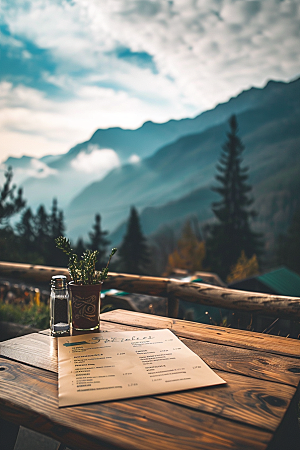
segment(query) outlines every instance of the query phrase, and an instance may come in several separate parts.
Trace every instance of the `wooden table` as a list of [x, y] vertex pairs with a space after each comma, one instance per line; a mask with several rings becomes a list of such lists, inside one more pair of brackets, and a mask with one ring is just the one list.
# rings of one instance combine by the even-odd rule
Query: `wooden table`
[[140, 450], [227, 449], [274, 449], [283, 450], [300, 448], [300, 442], [297, 418], [298, 387], [300, 376], [300, 342], [292, 339], [207, 325], [128, 311], [117, 310], [102, 314], [101, 329], [111, 331], [169, 328], [228, 383], [224, 385], [161, 395], [63, 408], [58, 409], [57, 376], [57, 339], [50, 336], [48, 331], [27, 335], [0, 343], [0, 399], [1, 437], [0, 448], [7, 450], [13, 448], [19, 424], [51, 437], [73, 448], [105, 450], [136, 449]]

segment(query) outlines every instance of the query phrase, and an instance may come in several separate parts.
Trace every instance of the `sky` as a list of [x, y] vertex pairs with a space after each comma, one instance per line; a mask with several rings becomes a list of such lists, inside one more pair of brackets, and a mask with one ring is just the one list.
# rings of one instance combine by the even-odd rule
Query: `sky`
[[158, 122], [194, 116], [253, 86], [263, 87], [269, 79], [287, 81], [297, 78], [300, 74], [300, 4], [299, 0], [96, 0], [2, 0], [0, 6], [0, 162], [11, 156], [29, 155], [38, 158], [67, 152], [73, 145], [89, 139], [96, 129], [117, 126], [134, 129], [148, 120]]

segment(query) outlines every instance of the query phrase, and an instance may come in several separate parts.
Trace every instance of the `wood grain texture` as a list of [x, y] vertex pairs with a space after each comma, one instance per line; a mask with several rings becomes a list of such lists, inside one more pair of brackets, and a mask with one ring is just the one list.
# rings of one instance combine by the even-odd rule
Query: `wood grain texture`
[[106, 321], [151, 329], [167, 328], [171, 330], [178, 336], [190, 338], [202, 341], [243, 348], [254, 350], [264, 351], [275, 354], [288, 356], [300, 359], [300, 340], [285, 338], [278, 336], [273, 336], [265, 334], [228, 328], [169, 318], [130, 311], [120, 310], [114, 310], [101, 315], [101, 320]]
[[[290, 402], [295, 400], [295, 394], [300, 376], [300, 360], [295, 355], [296, 350], [288, 350], [293, 355], [288, 357], [272, 353], [271, 345], [274, 337], [262, 335], [263, 341], [259, 340], [260, 351], [252, 349], [258, 346], [255, 339], [249, 348], [244, 348], [244, 338], [247, 342], [254, 333], [228, 329], [225, 335], [219, 334], [220, 328], [149, 315], [124, 311], [114, 311], [102, 315], [101, 332], [153, 328], [171, 328], [189, 348], [195, 352], [223, 378], [227, 381], [227, 385], [115, 402], [110, 402], [57, 409], [57, 339], [50, 336], [47, 330], [0, 343], [0, 352], [5, 358], [0, 358], [0, 377], [0, 415], [13, 422], [23, 425], [50, 436], [70, 446], [93, 449], [157, 449], [181, 448], [214, 449], [265, 448], [282, 421], [285, 412], [291, 409]], [[38, 367], [30, 367], [6, 358], [15, 359]], [[289, 430], [289, 422], [283, 432], [283, 443]], [[294, 341], [289, 339], [278, 338], [281, 343]], [[206, 336], [208, 343], [204, 341], [203, 332]], [[235, 341], [233, 347], [228, 341]], [[214, 342], [209, 343], [209, 335]], [[224, 336], [227, 340], [224, 346]]]
[[[294, 358], [270, 354], [269, 353], [228, 346], [185, 338], [179, 337], [186, 345], [206, 362], [211, 368], [264, 380], [269, 381], [286, 384], [297, 387], [300, 379], [300, 361]], [[33, 334], [28, 336], [24, 336], [0, 343], [0, 355], [57, 373], [57, 339], [49, 336], [49, 329], [43, 332]], [[132, 326], [101, 321], [101, 331], [128, 331], [133, 329]], [[137, 330], [141, 330], [143, 328], [133, 327]]]
[[54, 275], [62, 274], [67, 276], [69, 279], [69, 274], [67, 268], [36, 265], [17, 263], [0, 262], [0, 275], [3, 277], [18, 278], [18, 279], [34, 281], [44, 283], [50, 283], [51, 277]]
[[215, 370], [215, 372], [227, 382], [227, 385], [199, 389], [169, 394], [165, 394], [157, 397], [171, 403], [210, 413], [239, 422], [259, 427], [266, 430], [275, 431], [279, 425], [296, 391], [293, 387], [278, 384]]
[[[108, 278], [104, 284], [104, 289], [116, 289], [132, 293], [136, 293], [167, 297], [171, 300], [170, 311], [176, 310], [174, 306], [176, 299], [180, 299], [191, 302], [217, 307], [263, 314], [273, 317], [287, 318], [293, 320], [300, 320], [300, 299], [297, 297], [286, 297], [253, 292], [240, 291], [201, 283], [192, 283], [174, 279], [142, 276], [127, 274], [122, 274], [110, 272]], [[49, 282], [52, 276], [58, 274], [64, 274], [69, 278], [68, 272], [66, 268], [61, 268], [15, 263], [0, 262], [0, 275], [40, 282]]]
[[57, 339], [50, 336], [39, 333], [34, 333], [32, 334], [19, 337], [6, 341], [0, 343], [0, 355], [12, 359], [43, 369], [57, 372]]
[[[188, 400], [184, 406], [193, 407], [199, 410], [216, 414], [252, 425], [259, 424], [259, 426], [268, 430], [274, 430], [279, 424], [288, 405], [289, 401], [295, 393], [295, 388], [284, 384], [279, 385], [265, 381], [263, 376], [257, 379], [246, 376], [236, 375], [219, 370], [214, 371], [229, 384], [216, 388], [212, 388], [197, 390], [195, 394], [190, 392], [186, 392]], [[34, 358], [35, 366], [57, 373], [57, 347], [55, 346], [55, 355], [48, 359], [45, 349], [45, 342], [49, 341], [49, 347], [51, 342], [56, 341], [56, 339], [49, 336], [41, 336], [37, 333], [28, 343], [29, 347], [24, 352], [24, 346], [26, 341], [20, 339], [20, 347], [15, 340], [15, 352], [8, 351], [6, 356], [16, 359], [25, 363], [33, 364]], [[184, 404], [182, 400], [185, 394], [180, 397], [178, 393], [166, 396], [172, 403], [177, 403], [175, 399], [180, 398], [178, 404]], [[203, 353], [203, 349], [198, 347], [192, 349], [208, 363], [207, 359]], [[27, 356], [31, 353], [36, 355], [33, 359]], [[211, 366], [215, 370], [217, 364], [214, 361]], [[222, 360], [222, 356], [217, 359]], [[244, 372], [248, 373], [248, 368]]]
[[181, 338], [184, 343], [207, 363], [212, 369], [216, 369], [232, 373], [244, 375], [253, 378], [285, 384], [297, 387], [300, 379], [300, 361], [293, 358], [269, 354], [265, 352], [254, 351], [250, 351], [246, 349], [226, 346], [220, 346], [216, 344], [196, 341], [196, 340]]
[[300, 298], [296, 297], [279, 296], [231, 289], [209, 285], [202, 283], [185, 283], [179, 280], [172, 280], [168, 287], [168, 296], [183, 299], [190, 302], [199, 303], [210, 306], [243, 311], [270, 316], [284, 318], [294, 320], [300, 320]]
[[272, 436], [272, 433], [199, 411], [174, 404], [170, 407], [170, 402], [150, 397], [146, 397], [123, 401], [92, 404], [58, 409], [57, 390], [57, 376], [53, 373], [0, 358], [1, 367], [5, 367], [5, 371], [0, 371], [0, 416], [5, 415], [7, 419], [50, 436], [68, 445], [81, 448], [110, 450], [115, 449], [160, 450], [169, 449], [179, 450], [186, 449], [249, 449], [265, 449]]

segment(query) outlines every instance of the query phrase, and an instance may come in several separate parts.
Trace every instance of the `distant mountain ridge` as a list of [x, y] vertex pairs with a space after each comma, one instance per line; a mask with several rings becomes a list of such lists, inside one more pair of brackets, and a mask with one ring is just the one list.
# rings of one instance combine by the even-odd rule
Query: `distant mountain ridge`
[[[202, 212], [202, 220], [212, 218], [212, 213], [208, 205], [207, 198], [211, 200], [210, 189], [214, 181], [215, 169], [228, 129], [227, 116], [224, 122], [196, 134], [187, 135], [160, 149], [153, 155], [143, 160], [137, 165], [126, 165], [112, 171], [103, 179], [90, 185], [71, 202], [68, 214], [71, 231], [75, 236], [85, 231], [81, 224], [91, 222], [94, 211], [99, 211], [103, 218], [103, 226], [112, 230], [115, 224], [127, 218], [131, 204], [139, 208], [142, 222], [148, 233], [154, 232], [165, 221], [163, 211], [168, 210], [173, 201], [173, 213], [169, 215], [167, 221], [182, 219], [182, 198], [193, 192], [206, 190], [207, 197], [190, 203], [190, 212], [186, 211], [186, 215], [195, 213], [200, 217]], [[290, 200], [295, 198], [295, 189], [297, 189], [297, 174], [290, 180], [282, 175], [284, 171], [293, 168], [296, 173], [300, 166], [300, 156], [299, 152], [300, 138], [300, 109], [298, 99], [300, 95], [300, 79], [287, 84], [271, 82], [267, 85], [268, 96], [264, 93], [262, 102], [237, 115], [241, 137], [246, 148], [244, 153], [245, 165], [250, 166], [250, 180], [254, 187], [256, 202], [260, 207], [263, 217], [269, 220], [271, 216], [264, 209], [264, 197], [275, 206], [272, 214], [277, 214], [280, 209], [280, 196], [285, 196], [287, 200], [287, 208], [292, 208]], [[146, 211], [152, 207], [152, 220], [146, 219]], [[280, 230], [284, 225], [285, 217], [277, 220]], [[281, 186], [276, 186], [276, 177], [282, 180]], [[118, 233], [112, 233], [112, 237], [117, 237]], [[261, 191], [256, 187], [263, 186]], [[266, 224], [260, 224], [262, 229]], [[207, 211], [203, 217], [203, 210]], [[150, 222], [156, 225], [149, 226]]]
[[286, 84], [281, 82], [274, 82], [270, 81], [264, 89], [252, 88], [239, 94], [225, 103], [217, 105], [214, 109], [204, 112], [192, 119], [171, 120], [162, 124], [150, 122], [146, 122], [139, 128], [135, 130], [126, 130], [119, 128], [98, 129], [89, 140], [73, 147], [64, 155], [50, 155], [40, 158], [37, 163], [36, 159], [29, 157], [15, 158], [9, 157], [5, 163], [6, 166], [11, 165], [15, 171], [15, 182], [22, 185], [29, 204], [36, 208], [41, 202], [49, 206], [54, 196], [59, 199], [59, 204], [64, 208], [84, 188], [99, 178], [98, 173], [86, 174], [74, 168], [74, 161], [81, 155], [88, 155], [95, 149], [111, 149], [116, 152], [122, 165], [127, 162], [134, 153], [141, 159], [149, 156], [162, 147], [175, 141], [180, 137], [194, 133], [198, 133], [212, 126], [224, 122], [233, 113], [239, 113], [254, 107], [258, 104], [269, 101], [277, 87]]
[[[86, 236], [97, 212], [101, 214], [103, 228], [111, 230], [111, 238], [120, 239], [131, 205], [136, 205], [141, 215], [141, 220], [146, 233], [154, 233], [162, 224], [183, 221], [191, 214], [196, 214], [202, 222], [212, 217], [211, 208], [212, 194], [210, 188], [214, 181], [215, 169], [228, 128], [228, 119], [233, 113], [237, 115], [241, 137], [246, 147], [244, 154], [245, 162], [249, 167], [257, 205], [261, 211], [261, 229], [272, 219], [274, 223], [273, 229], [281, 229], [298, 200], [295, 195], [299, 178], [300, 112], [299, 108], [300, 88], [300, 78], [289, 83], [271, 81], [262, 89], [252, 88], [209, 111], [203, 113], [193, 119], [172, 120], [162, 124], [147, 122], [136, 130], [124, 130], [120, 128], [98, 129], [89, 140], [77, 145], [64, 155], [50, 155], [39, 160], [41, 176], [45, 170], [44, 178], [30, 177], [23, 181], [24, 193], [30, 205], [36, 206], [41, 203], [50, 205], [54, 196], [58, 198], [59, 206], [64, 208], [67, 221], [67, 234], [71, 237]], [[97, 173], [90, 175], [74, 169], [73, 161], [81, 154], [87, 155], [96, 148], [101, 149], [110, 148], [116, 152], [122, 164], [111, 171], [102, 179], [97, 178]], [[23, 164], [30, 168], [31, 160], [25, 157], [22, 162], [20, 158], [9, 158], [6, 162], [21, 170]], [[134, 164], [127, 162], [132, 154], [138, 155], [141, 161]], [[286, 218], [282, 212], [279, 198], [287, 203]], [[281, 180], [277, 187], [276, 179]]]

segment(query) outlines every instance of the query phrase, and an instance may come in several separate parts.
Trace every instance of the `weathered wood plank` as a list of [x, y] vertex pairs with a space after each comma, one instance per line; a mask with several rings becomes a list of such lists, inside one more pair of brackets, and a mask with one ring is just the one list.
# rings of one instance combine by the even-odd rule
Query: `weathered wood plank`
[[260, 380], [216, 370], [214, 371], [227, 382], [227, 385], [200, 389], [169, 394], [165, 394], [157, 397], [171, 403], [187, 407], [217, 415], [243, 423], [259, 427], [266, 430], [275, 431], [282, 419], [296, 391], [293, 387]]
[[258, 379], [291, 385], [297, 387], [300, 380], [300, 361], [293, 358], [269, 354], [265, 352], [251, 351], [241, 348], [231, 347], [223, 345], [222, 347], [216, 344], [196, 341], [191, 339], [180, 338], [187, 346], [199, 356], [214, 370], [218, 369], [223, 371], [247, 376]]
[[39, 333], [35, 333], [19, 337], [6, 341], [0, 343], [0, 355], [18, 361], [40, 368], [54, 372], [57, 372], [57, 339], [50, 336]]
[[26, 264], [20, 263], [16, 263], [0, 262], [0, 275], [3, 277], [15, 278], [25, 280], [31, 281], [35, 280], [36, 282], [45, 283], [50, 283], [51, 277], [58, 274], [63, 274], [69, 277], [68, 269], [64, 267], [56, 267], [37, 265]]
[[[249, 424], [254, 425], [259, 423], [261, 427], [270, 430], [275, 430], [279, 423], [287, 407], [289, 400], [294, 394], [295, 388], [284, 384], [280, 385], [266, 381], [262, 381], [267, 377], [259, 375], [259, 379], [224, 372], [220, 370], [215, 370], [228, 384], [214, 389], [210, 388], [188, 393], [186, 391], [187, 399], [185, 406], [194, 407], [205, 412], [217, 413], [224, 417], [229, 418]], [[58, 370], [57, 365], [56, 358], [47, 358], [47, 354], [45, 351], [46, 336], [40, 337], [37, 333], [36, 340], [32, 339], [28, 342], [29, 346], [26, 348], [26, 342], [24, 339], [18, 343], [16, 339], [14, 347], [19, 344], [18, 349], [7, 351], [6, 356], [29, 363], [34, 365], [57, 373]], [[183, 399], [185, 395], [173, 394], [166, 397], [174, 403], [183, 404]], [[193, 341], [199, 346], [194, 346], [193, 350], [207, 362], [208, 362], [202, 347], [202, 342], [200, 347], [199, 342]], [[226, 365], [226, 359], [222, 361], [223, 356], [216, 349], [214, 354], [216, 360]], [[216, 369], [219, 364], [212, 360], [211, 368]], [[48, 336], [49, 343], [57, 340]], [[281, 373], [281, 379], [285, 379], [285, 373]], [[285, 365], [279, 359], [279, 366]], [[53, 348], [56, 354], [57, 352], [56, 344]], [[34, 353], [34, 358], [27, 356]], [[243, 370], [248, 375], [248, 369]], [[190, 340], [185, 340], [188, 345]], [[214, 344], [210, 344], [215, 347], [219, 347]], [[265, 391], [269, 393], [265, 394], [266, 400], [264, 396]], [[244, 366], [249, 362], [245, 361]], [[232, 367], [227, 367], [232, 371]], [[263, 365], [260, 369], [264, 370]], [[37, 351], [33, 350], [37, 347]], [[279, 377], [277, 374], [277, 381]]]
[[300, 320], [300, 298], [296, 297], [279, 296], [260, 293], [243, 291], [221, 287], [209, 285], [202, 283], [185, 283], [179, 280], [172, 280], [168, 285], [168, 295], [172, 298], [176, 298], [195, 303], [200, 303], [209, 306], [224, 308], [232, 310], [237, 310], [294, 320]]
[[[110, 272], [109, 277], [104, 284], [105, 289], [113, 288], [125, 291], [158, 296], [168, 297], [173, 304], [169, 308], [175, 310], [174, 306], [178, 298], [186, 301], [235, 310], [239, 310], [266, 315], [294, 320], [300, 320], [300, 299], [297, 297], [289, 297], [242, 291], [209, 285], [202, 283], [194, 283], [184, 282], [180, 280], [164, 278], [142, 276], [127, 274], [121, 274]], [[56, 274], [64, 274], [68, 276], [68, 272], [66, 268], [61, 268], [42, 266], [35, 266], [27, 264], [12, 263], [0, 262], [0, 275], [21, 278], [25, 280], [35, 280], [39, 282], [49, 283], [52, 276]]]
[[[222, 345], [185, 338], [179, 338], [193, 351], [197, 354], [212, 368], [268, 381], [273, 381], [297, 387], [300, 379], [300, 361], [294, 358], [275, 355], [269, 353]], [[53, 338], [45, 332], [20, 337], [0, 344], [0, 355], [42, 368], [50, 371], [57, 372], [57, 340]], [[132, 330], [133, 326], [123, 325], [103, 321], [101, 324], [101, 331], [123, 331]], [[142, 328], [134, 328], [138, 330]]]
[[5, 382], [0, 382], [0, 416], [5, 414], [8, 420], [14, 422], [43, 433], [71, 446], [98, 450], [119, 449], [160, 450], [169, 449], [180, 450], [184, 448], [209, 450], [218, 449], [265, 449], [272, 436], [272, 433], [209, 414], [173, 404], [171, 410], [169, 402], [149, 397], [138, 398], [126, 401], [99, 403], [59, 409], [57, 397], [57, 376], [50, 372], [27, 366], [0, 358], [1, 367], [6, 367], [5, 371], [0, 371], [0, 379], [5, 375]]
[[177, 336], [185, 337], [207, 342], [215, 343], [254, 350], [264, 351], [280, 355], [290, 356], [291, 357], [300, 358], [300, 340], [285, 338], [278, 336], [272, 336], [266, 334], [210, 325], [159, 316], [122, 310], [114, 310], [101, 315], [101, 320], [106, 321], [151, 329], [167, 328], [172, 330]]

